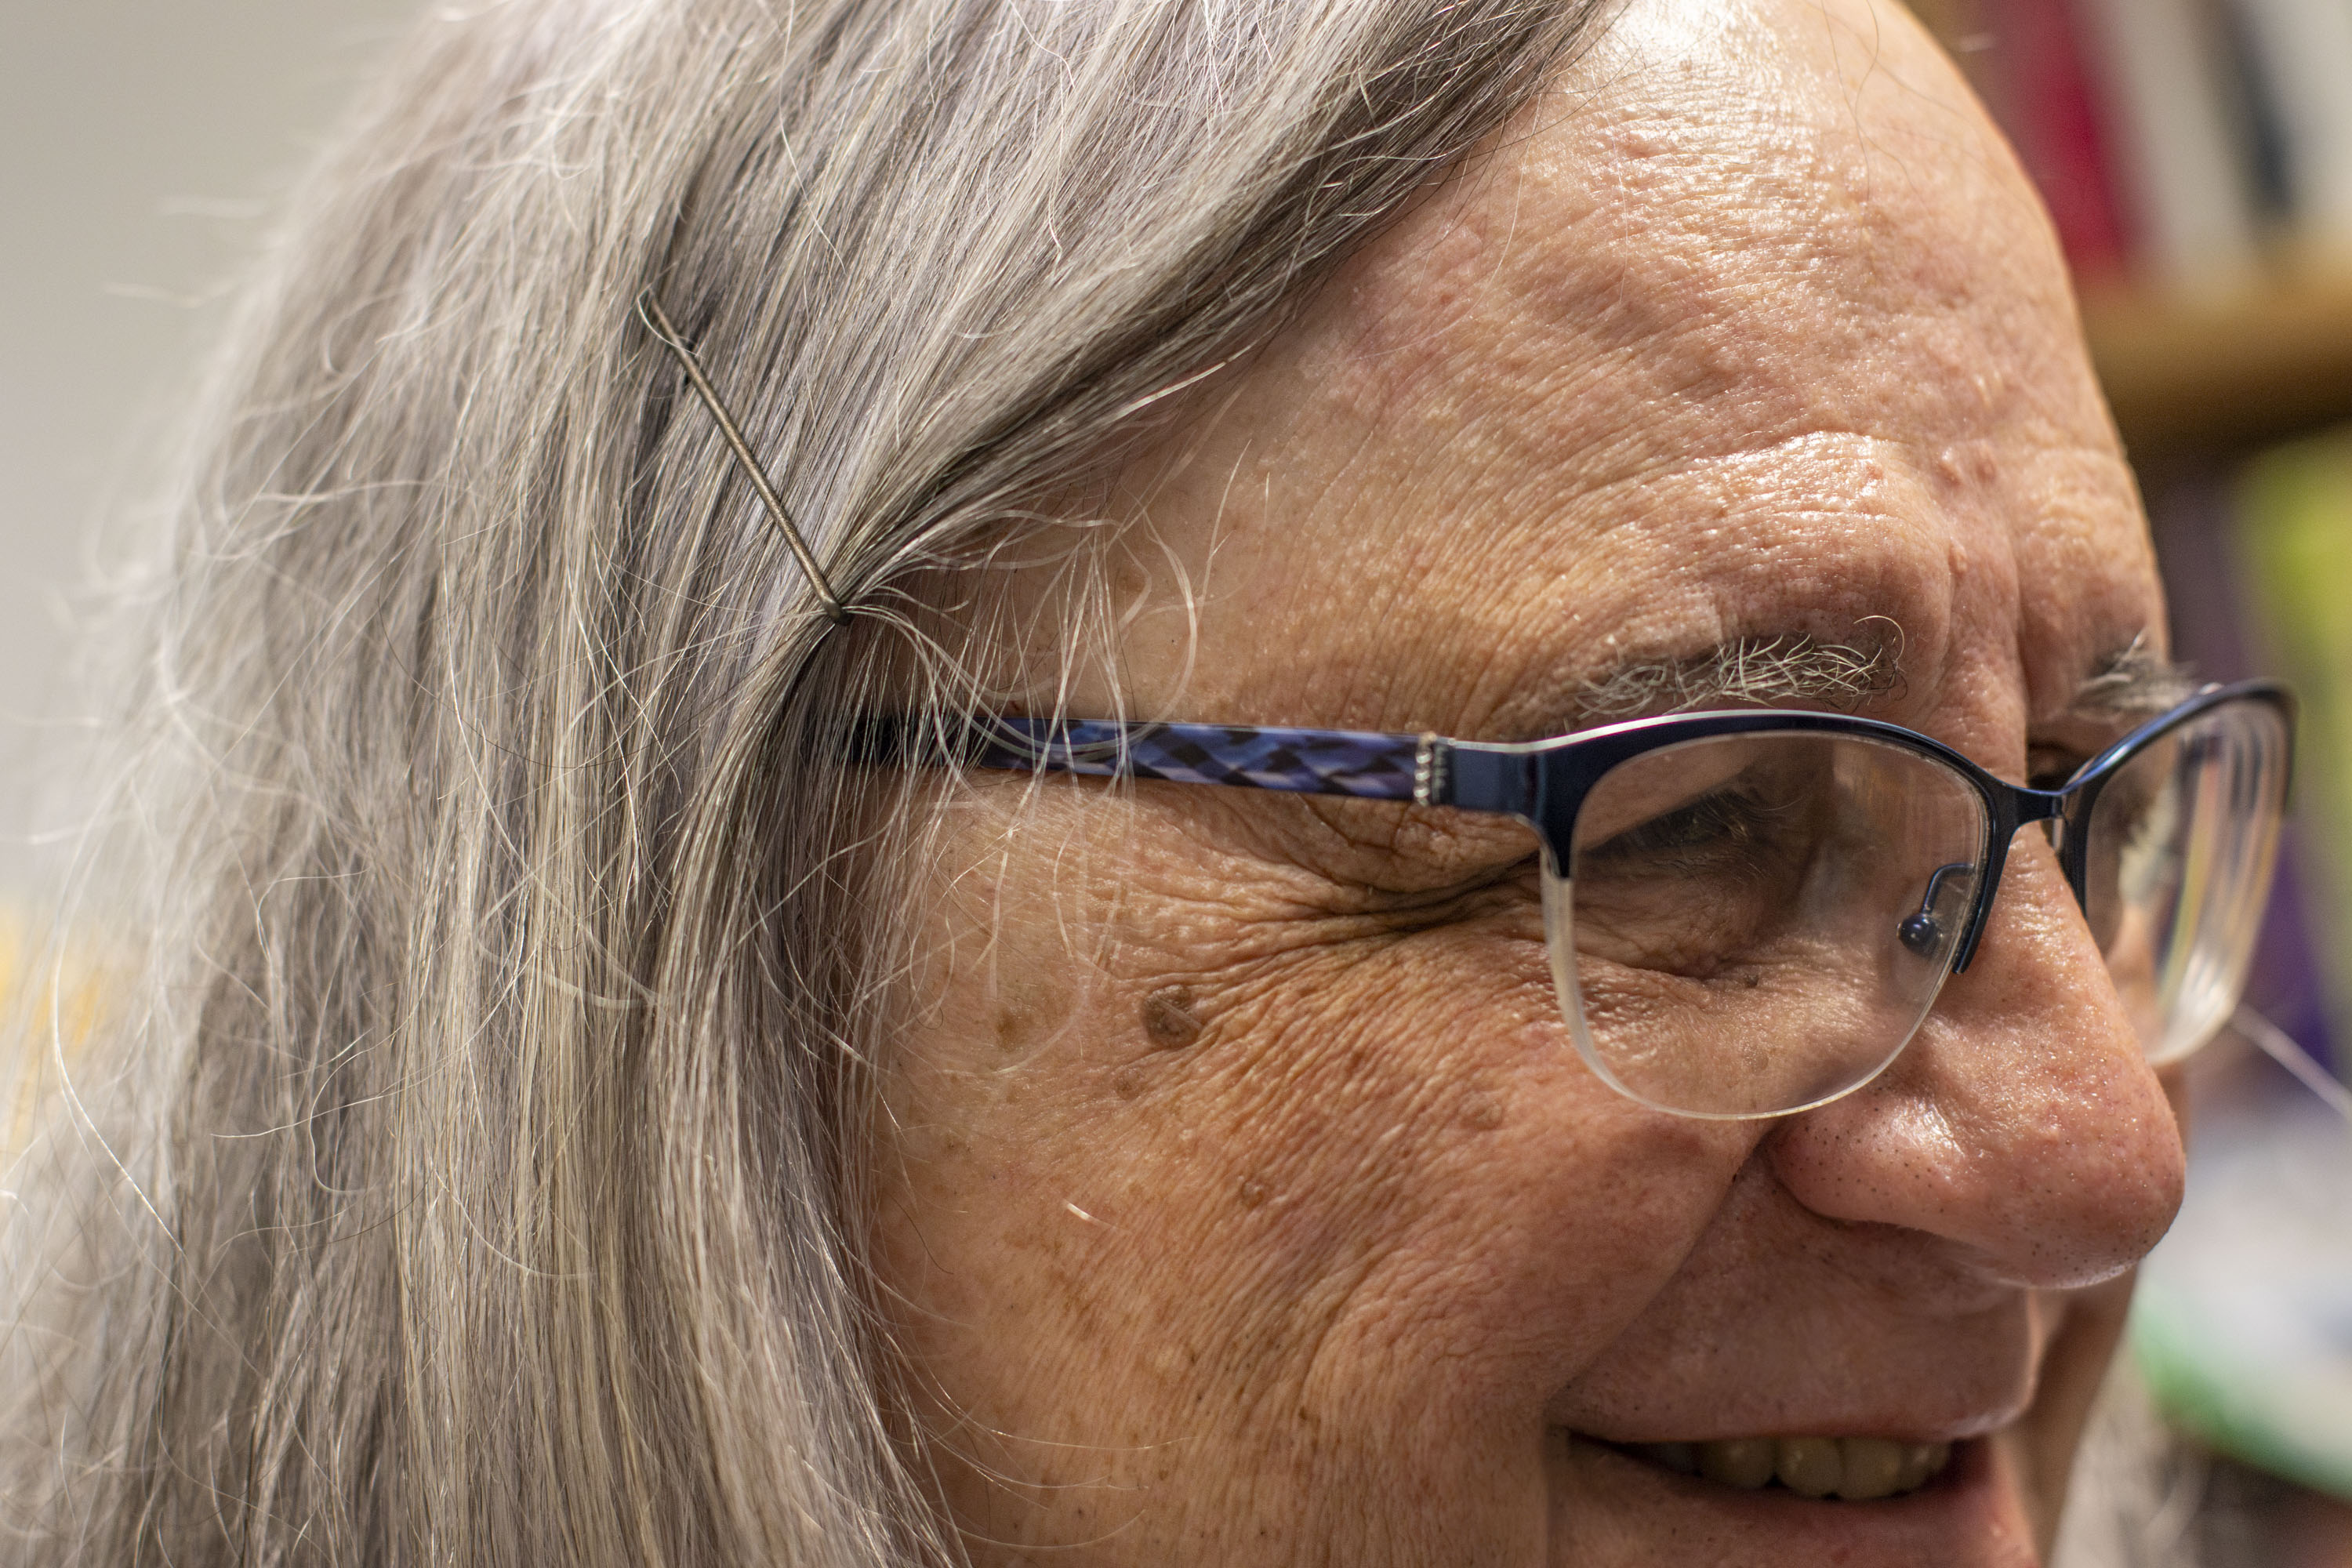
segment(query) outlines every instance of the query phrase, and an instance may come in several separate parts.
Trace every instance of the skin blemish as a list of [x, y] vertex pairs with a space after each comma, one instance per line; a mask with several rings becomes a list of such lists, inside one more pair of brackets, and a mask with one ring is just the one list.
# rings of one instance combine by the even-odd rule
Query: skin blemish
[[998, 1051], [1009, 1056], [1034, 1050], [1038, 1037], [1066, 1017], [1069, 1004], [1066, 994], [1054, 984], [1033, 977], [1021, 977], [1002, 983], [996, 992], [992, 1033]]
[[1024, 1050], [1044, 1023], [1044, 1010], [1034, 995], [1017, 991], [1004, 996], [997, 1013], [994, 1027], [995, 1041], [999, 1050], [1009, 1054]]
[[1151, 584], [1150, 576], [1141, 564], [1130, 555], [1122, 554], [1113, 563], [1111, 587], [1117, 601], [1123, 605], [1140, 598], [1150, 590]]
[[1241, 1205], [1245, 1209], [1255, 1209], [1260, 1207], [1268, 1198], [1271, 1190], [1267, 1183], [1257, 1178], [1252, 1177], [1244, 1179], [1240, 1184], [1237, 1194]]
[[1490, 1093], [1480, 1091], [1468, 1094], [1462, 1100], [1459, 1113], [1462, 1123], [1472, 1130], [1483, 1131], [1492, 1131], [1501, 1126], [1505, 1120], [1505, 1110], [1499, 1098]]
[[1936, 476], [1949, 489], [1964, 485], [1988, 486], [1998, 480], [2000, 475], [1998, 460], [1991, 443], [1981, 440], [1971, 440], [1943, 448], [1935, 464]]
[[1145, 998], [1140, 1008], [1144, 1030], [1155, 1049], [1178, 1050], [1194, 1043], [1203, 1026], [1194, 1009], [1195, 998], [1190, 988], [1179, 985], [1156, 989]]
[[1148, 1074], [1140, 1063], [1129, 1063], [1118, 1069], [1111, 1078], [1111, 1087], [1114, 1093], [1119, 1100], [1129, 1100], [1139, 1098], [1146, 1086]]

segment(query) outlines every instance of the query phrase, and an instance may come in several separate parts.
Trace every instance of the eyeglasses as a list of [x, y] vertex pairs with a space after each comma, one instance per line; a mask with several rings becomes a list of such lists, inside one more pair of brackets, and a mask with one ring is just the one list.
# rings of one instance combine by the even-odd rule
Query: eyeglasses
[[[2294, 701], [2281, 686], [2252, 682], [2209, 689], [2108, 747], [2055, 790], [2011, 785], [1932, 737], [1889, 723], [1833, 714], [1768, 710], [1710, 711], [1640, 720], [1522, 744], [1320, 730], [998, 718], [976, 720], [946, 748], [971, 765], [1341, 795], [1502, 814], [1530, 825], [1542, 843], [1540, 881], [1550, 968], [1575, 1047], [1601, 1079], [1643, 1104], [1690, 1117], [1746, 1120], [1806, 1110], [1854, 1090], [1885, 1069], [1917, 1031], [1948, 974], [1968, 969], [1982, 936], [2014, 834], [2042, 825], [2150, 1061], [2175, 1062], [2210, 1040], [2235, 1009], [2264, 907], [2290, 774]], [[904, 723], [863, 746], [908, 753]]]
[[[2294, 701], [2281, 686], [2253, 681], [2208, 689], [2109, 747], [2055, 791], [2010, 785], [1930, 736], [1880, 721], [1814, 713], [1743, 710], [1662, 716], [1518, 745], [1314, 729], [975, 719], [945, 749], [970, 764], [1397, 800], [1512, 816], [1542, 839], [1541, 887], [1550, 970], [1577, 1049], [1604, 1081], [1642, 1103], [1690, 1117], [1746, 1120], [1804, 1110], [1853, 1091], [1886, 1068], [1916, 1032], [1948, 974], [1967, 969], [1981, 936], [2014, 834], [2028, 823], [2043, 826], [2150, 1061], [2178, 1061], [2210, 1039], [2235, 1010], [2264, 907], [2290, 774]], [[832, 623], [851, 616], [660, 300], [647, 289], [637, 311], [706, 405]], [[919, 721], [865, 723], [851, 751], [875, 760], [941, 748]]]

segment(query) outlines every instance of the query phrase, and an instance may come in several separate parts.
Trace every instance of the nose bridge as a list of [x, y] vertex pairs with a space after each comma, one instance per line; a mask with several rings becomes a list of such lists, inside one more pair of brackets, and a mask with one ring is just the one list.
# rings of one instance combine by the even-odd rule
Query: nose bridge
[[[2065, 929], [2049, 863], [2030, 849], [2011, 882], [2017, 898], [1971, 976], [1939, 994], [1895, 1072], [1903, 1075], [1888, 1092], [1856, 1095], [1787, 1122], [1770, 1154], [1783, 1184], [1816, 1213], [1893, 1226], [1960, 1243], [1971, 1266], [2003, 1282], [2053, 1288], [2079, 1286], [2109, 1277], [2141, 1256], [2168, 1223], [2180, 1188], [2179, 1136], [2126, 1008], [2087, 926]], [[2064, 819], [2048, 797], [2018, 804], [1994, 830]], [[1923, 1101], [1937, 1105], [1933, 1118], [1916, 1113]]]
[[2009, 786], [2016, 825], [2018, 828], [2049, 820], [2064, 820], [2074, 794], [2071, 790], [2048, 791], [2019, 786]]
[[1950, 973], [1965, 973], [1972, 963], [1999, 893], [2010, 848], [2017, 834], [2028, 826], [2054, 822], [2060, 830], [2053, 835], [2053, 846], [2059, 850], [2062, 869], [2080, 908], [2084, 892], [2080, 883], [2080, 858], [2064, 835], [2075, 793], [2073, 789], [2048, 791], [1992, 781], [1996, 792], [1991, 800], [1993, 821], [1984, 880]]

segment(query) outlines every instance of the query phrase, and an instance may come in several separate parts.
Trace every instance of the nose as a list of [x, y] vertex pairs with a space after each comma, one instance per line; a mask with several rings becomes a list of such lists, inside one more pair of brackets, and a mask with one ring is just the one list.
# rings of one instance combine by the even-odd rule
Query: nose
[[1970, 969], [1949, 979], [1921, 1031], [1889, 1070], [1856, 1094], [1781, 1123], [1766, 1146], [1779, 1180], [1806, 1206], [1832, 1218], [1900, 1226], [1949, 1238], [1979, 1268], [2006, 1283], [2049, 1289], [2086, 1285], [2129, 1268], [2164, 1234], [2180, 1200], [2185, 1163], [2178, 1122], [2044, 835], [2029, 830], [2012, 844], [1998, 897]]

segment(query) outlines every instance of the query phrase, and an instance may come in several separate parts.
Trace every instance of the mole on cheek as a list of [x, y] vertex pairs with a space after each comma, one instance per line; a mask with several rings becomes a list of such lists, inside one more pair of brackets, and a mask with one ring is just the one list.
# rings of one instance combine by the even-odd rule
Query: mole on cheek
[[1145, 1033], [1155, 1048], [1171, 1050], [1190, 1046], [1202, 1032], [1202, 1025], [1194, 1010], [1195, 999], [1190, 988], [1179, 985], [1160, 988], [1150, 994], [1141, 1004], [1141, 1016]]

